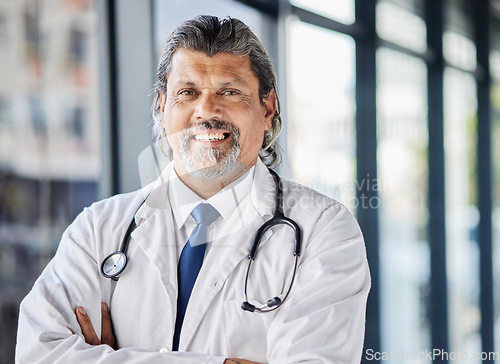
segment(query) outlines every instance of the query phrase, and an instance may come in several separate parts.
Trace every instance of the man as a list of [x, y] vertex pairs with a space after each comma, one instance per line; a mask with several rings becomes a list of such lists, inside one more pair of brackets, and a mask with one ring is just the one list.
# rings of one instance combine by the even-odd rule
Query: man
[[[294, 234], [289, 226], [279, 225], [263, 234], [251, 271], [247, 274], [249, 250], [259, 227], [274, 216], [276, 208], [277, 183], [266, 167], [277, 161], [279, 148], [276, 141], [281, 125], [275, 75], [268, 55], [252, 31], [239, 20], [200, 16], [183, 24], [172, 34], [160, 59], [153, 107], [154, 129], [167, 154], [171, 154], [172, 162], [154, 185], [96, 203], [82, 212], [64, 234], [56, 254], [21, 305], [16, 360], [20, 363], [237, 363], [287, 363], [306, 362], [351, 364], [360, 361], [364, 334], [365, 308], [370, 282], [363, 239], [357, 223], [344, 206], [305, 187], [282, 180], [284, 214], [295, 221], [303, 233], [296, 271], [294, 267]], [[128, 228], [135, 225], [126, 250], [127, 265], [117, 281], [102, 276], [101, 267], [107, 255], [118, 250]], [[196, 251], [201, 253], [198, 266], [186, 257]], [[200, 209], [208, 211], [212, 221], [200, 221]], [[240, 308], [248, 295], [247, 307], [253, 313]], [[264, 303], [276, 296], [270, 307]]]

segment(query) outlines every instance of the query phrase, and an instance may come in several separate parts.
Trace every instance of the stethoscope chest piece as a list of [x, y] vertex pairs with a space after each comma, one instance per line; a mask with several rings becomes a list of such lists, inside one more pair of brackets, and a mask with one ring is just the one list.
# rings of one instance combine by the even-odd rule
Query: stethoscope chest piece
[[124, 270], [127, 263], [127, 257], [125, 253], [121, 251], [116, 251], [107, 256], [104, 260], [101, 266], [101, 271], [104, 277], [108, 278], [117, 279], [122, 271]]

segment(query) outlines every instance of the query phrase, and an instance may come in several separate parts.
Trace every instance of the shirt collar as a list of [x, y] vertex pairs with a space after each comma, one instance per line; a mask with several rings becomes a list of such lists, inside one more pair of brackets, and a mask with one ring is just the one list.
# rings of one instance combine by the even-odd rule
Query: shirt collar
[[219, 192], [205, 201], [183, 183], [179, 178], [173, 167], [169, 176], [168, 191], [168, 195], [176, 223], [178, 228], [182, 227], [191, 213], [198, 204], [204, 202], [210, 203], [220, 214], [226, 222], [231, 215], [251, 190], [254, 178], [255, 165], [252, 168]]

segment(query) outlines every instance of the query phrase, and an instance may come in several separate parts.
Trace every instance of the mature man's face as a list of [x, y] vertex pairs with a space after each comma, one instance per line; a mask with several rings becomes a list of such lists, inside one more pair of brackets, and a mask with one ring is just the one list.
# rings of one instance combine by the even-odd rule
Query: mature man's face
[[167, 90], [162, 103], [163, 118], [162, 123], [173, 151], [174, 167], [179, 174], [191, 173], [204, 178], [222, 176], [246, 169], [256, 163], [263, 140], [264, 132], [269, 129], [276, 109], [276, 101], [274, 91], [261, 103], [259, 96], [259, 82], [251, 67], [251, 63], [248, 57], [240, 57], [230, 53], [220, 53], [210, 58], [201, 52], [181, 48], [174, 53], [170, 72], [167, 81]]

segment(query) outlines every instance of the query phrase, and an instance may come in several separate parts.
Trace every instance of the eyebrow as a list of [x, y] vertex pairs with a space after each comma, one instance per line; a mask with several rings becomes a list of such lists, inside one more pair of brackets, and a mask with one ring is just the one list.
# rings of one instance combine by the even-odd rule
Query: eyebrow
[[[248, 86], [248, 84], [244, 78], [238, 77], [233, 77], [235, 78], [231, 78], [231, 80], [223, 82], [218, 86], [221, 87], [226, 87], [235, 85], [239, 85]], [[177, 85], [193, 87], [196, 86], [196, 83], [192, 81], [186, 80], [181, 80], [178, 82], [176, 82]]]
[[240, 85], [248, 86], [248, 84], [245, 79], [244, 79], [240, 77], [235, 77], [230, 80], [231, 81], [224, 82], [220, 85], [223, 87], [231, 86], [235, 84]]
[[182, 81], [176, 82], [176, 84], [186, 86], [193, 86], [197, 85], [193, 82], [189, 81], [184, 81], [180, 80]]

